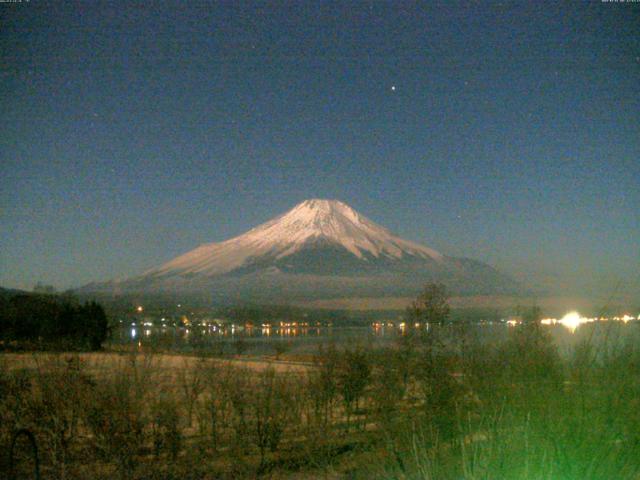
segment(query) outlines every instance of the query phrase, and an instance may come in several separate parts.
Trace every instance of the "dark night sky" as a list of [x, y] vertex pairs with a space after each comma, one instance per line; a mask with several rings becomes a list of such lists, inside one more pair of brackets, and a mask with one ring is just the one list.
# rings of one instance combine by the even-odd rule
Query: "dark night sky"
[[422, 242], [447, 254], [475, 257], [531, 281], [611, 288], [616, 281], [637, 280], [640, 257], [640, 3], [566, 2], [284, 2], [53, 2], [0, 3], [1, 90], [0, 286], [29, 288], [38, 280], [62, 288], [139, 273], [203, 243], [229, 239], [311, 197], [338, 198], [407, 239]]

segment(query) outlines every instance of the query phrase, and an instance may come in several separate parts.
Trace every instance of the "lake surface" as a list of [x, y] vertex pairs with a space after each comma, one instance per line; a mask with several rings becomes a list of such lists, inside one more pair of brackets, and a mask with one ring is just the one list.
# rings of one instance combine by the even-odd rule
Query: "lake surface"
[[[398, 326], [374, 325], [350, 327], [343, 326], [247, 328], [236, 326], [221, 329], [217, 327], [200, 327], [146, 326], [137, 324], [115, 329], [109, 343], [113, 345], [129, 345], [153, 349], [172, 350], [184, 352], [199, 350], [209, 351], [213, 354], [239, 354], [266, 355], [282, 353], [310, 354], [334, 344], [337, 348], [359, 346], [370, 348], [391, 346], [407, 332]], [[640, 345], [640, 321], [623, 322], [605, 321], [581, 325], [574, 330], [559, 324], [540, 326], [549, 332], [562, 354], [569, 355], [577, 344], [589, 342], [595, 345], [607, 345], [611, 348], [619, 348], [629, 344]], [[491, 343], [506, 340], [515, 327], [504, 323], [466, 325], [462, 327], [452, 327], [444, 334], [449, 338], [464, 338], [470, 342]]]

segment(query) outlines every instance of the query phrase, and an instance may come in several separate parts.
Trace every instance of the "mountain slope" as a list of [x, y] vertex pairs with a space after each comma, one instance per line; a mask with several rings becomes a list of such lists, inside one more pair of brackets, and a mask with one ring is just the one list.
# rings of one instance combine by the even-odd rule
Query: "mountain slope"
[[253, 263], [263, 264], [286, 265], [285, 259], [293, 259], [304, 250], [333, 249], [350, 258], [348, 254], [362, 261], [392, 259], [401, 259], [405, 256], [442, 261], [442, 255], [431, 249], [402, 239], [358, 213], [343, 202], [313, 199], [302, 202], [290, 211], [239, 236], [220, 243], [205, 244], [159, 267], [148, 271], [145, 275], [198, 274], [210, 276], [228, 273], [240, 268], [245, 269]]
[[413, 294], [427, 281], [444, 281], [456, 293], [506, 293], [517, 288], [512, 280], [489, 266], [471, 259], [448, 257], [428, 247], [402, 239], [339, 201], [314, 199], [302, 202], [289, 211], [239, 236], [222, 242], [205, 244], [137, 277], [122, 281], [88, 285], [84, 290], [91, 291], [214, 293], [221, 297], [232, 295], [247, 298], [259, 297], [318, 298], [329, 296], [360, 295]]

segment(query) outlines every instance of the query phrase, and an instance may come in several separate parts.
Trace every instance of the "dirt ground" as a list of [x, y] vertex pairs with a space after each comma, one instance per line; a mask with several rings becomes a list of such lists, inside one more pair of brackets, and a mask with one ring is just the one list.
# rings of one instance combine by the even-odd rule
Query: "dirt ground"
[[[236, 367], [245, 368], [258, 372], [271, 368], [280, 373], [303, 373], [312, 368], [310, 364], [290, 361], [265, 358], [239, 357], [220, 359], [175, 354], [145, 353], [138, 353], [138, 359], [148, 362], [150, 366], [157, 369], [174, 371], [180, 369], [193, 367], [199, 362], [228, 365]], [[130, 360], [132, 353], [95, 352], [91, 353], [70, 353], [66, 352], [58, 353], [29, 352], [31, 353], [0, 353], [0, 365], [7, 370], [32, 369], [54, 362], [73, 362], [77, 357], [85, 368], [94, 373], [107, 370]]]

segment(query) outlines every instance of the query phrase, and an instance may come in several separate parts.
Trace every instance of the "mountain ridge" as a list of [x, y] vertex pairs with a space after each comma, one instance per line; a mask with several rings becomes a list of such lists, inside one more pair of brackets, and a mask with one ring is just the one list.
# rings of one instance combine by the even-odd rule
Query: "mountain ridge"
[[215, 275], [227, 273], [244, 266], [253, 257], [267, 256], [279, 260], [295, 253], [314, 241], [322, 240], [342, 247], [360, 259], [367, 260], [367, 254], [377, 258], [383, 257], [400, 258], [405, 253], [424, 258], [432, 258], [438, 261], [442, 259], [442, 255], [436, 251], [393, 235], [389, 231], [360, 214], [342, 202], [335, 200], [311, 199], [302, 202], [287, 212], [250, 230], [243, 234], [225, 241], [204, 244], [191, 251], [177, 257], [159, 267], [148, 270], [142, 275], [152, 275], [172, 273], [198, 273], [206, 275]]
[[82, 288], [86, 291], [97, 290], [152, 292], [214, 292], [218, 295], [230, 294], [251, 297], [284, 293], [295, 298], [321, 298], [325, 295], [366, 294], [374, 291], [378, 296], [388, 292], [413, 294], [426, 281], [442, 281], [455, 292], [482, 293], [502, 293], [518, 290], [515, 281], [486, 264], [472, 259], [446, 256], [429, 247], [400, 238], [339, 200], [309, 199], [298, 204], [288, 211], [240, 235], [224, 241], [204, 244], [138, 276], [118, 281], [91, 284]]

